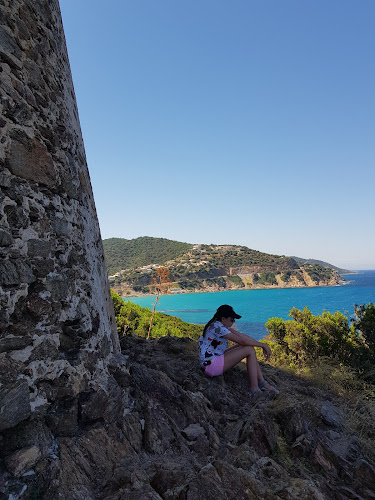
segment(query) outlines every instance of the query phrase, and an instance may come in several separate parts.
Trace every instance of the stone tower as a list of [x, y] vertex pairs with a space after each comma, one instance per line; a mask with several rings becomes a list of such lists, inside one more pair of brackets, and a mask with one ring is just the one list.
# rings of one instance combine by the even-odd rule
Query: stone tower
[[57, 0], [5, 0], [0, 3], [0, 261], [0, 434], [0, 470], [3, 460], [11, 474], [20, 475], [20, 457], [12, 457], [22, 446], [15, 444], [14, 435], [24, 435], [22, 447], [39, 459], [45, 452], [46, 442], [58, 436], [75, 435], [80, 418], [91, 419], [93, 413], [110, 421], [111, 404], [107, 401], [121, 400], [121, 391], [108, 370], [119, 351], [119, 346], [103, 255], [102, 244], [87, 166], [59, 7]]

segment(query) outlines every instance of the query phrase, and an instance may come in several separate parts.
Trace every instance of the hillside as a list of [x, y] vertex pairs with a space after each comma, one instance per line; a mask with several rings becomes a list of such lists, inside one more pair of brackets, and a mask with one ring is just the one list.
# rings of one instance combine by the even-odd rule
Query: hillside
[[326, 262], [314, 259], [309, 259], [293, 256], [290, 257], [295, 260], [296, 260], [296, 262], [305, 264], [318, 265], [320, 266], [329, 268], [334, 270], [341, 274], [351, 273], [354, 272], [346, 269], [338, 268], [338, 267]]
[[116, 270], [115, 275], [110, 276], [112, 288], [122, 295], [143, 294], [152, 293], [151, 283], [157, 267], [161, 265], [168, 267], [172, 282], [170, 286], [172, 293], [181, 293], [185, 291], [214, 291], [235, 289], [300, 287], [336, 285], [343, 282], [337, 271], [328, 265], [298, 262], [290, 257], [268, 254], [237, 245], [211, 245], [183, 243], [160, 238], [143, 237], [132, 240], [112, 239], [103, 241], [108, 269], [110, 274]]
[[192, 248], [193, 244], [184, 243], [163, 238], [143, 237], [129, 240], [120, 238], [112, 238], [103, 240], [103, 245], [108, 272], [110, 275], [124, 269], [132, 269], [151, 264], [163, 264], [168, 260], [176, 258], [186, 253]]

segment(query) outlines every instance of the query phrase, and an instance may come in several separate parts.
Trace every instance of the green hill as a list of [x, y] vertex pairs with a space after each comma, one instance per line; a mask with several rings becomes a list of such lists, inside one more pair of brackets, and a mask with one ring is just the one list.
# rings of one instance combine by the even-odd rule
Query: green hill
[[111, 275], [123, 269], [132, 269], [151, 264], [164, 264], [166, 261], [177, 258], [189, 251], [194, 245], [186, 243], [165, 239], [166, 238], [140, 237], [138, 238], [129, 240], [120, 238], [112, 238], [103, 240], [104, 251], [108, 272]]

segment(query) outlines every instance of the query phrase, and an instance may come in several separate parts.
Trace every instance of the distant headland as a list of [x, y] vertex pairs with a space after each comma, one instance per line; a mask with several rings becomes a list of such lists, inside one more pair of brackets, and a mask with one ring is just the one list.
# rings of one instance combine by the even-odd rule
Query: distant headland
[[158, 268], [163, 267], [167, 269], [168, 282], [166, 286], [171, 294], [212, 292], [247, 289], [293, 288], [342, 285], [348, 282], [340, 275], [353, 272], [338, 268], [330, 264], [319, 260], [268, 254], [237, 245], [192, 244], [170, 240], [163, 238], [142, 237], [134, 239], [111, 238], [103, 240], [104, 250], [111, 288], [122, 296], [132, 296], [153, 295], [155, 278]]

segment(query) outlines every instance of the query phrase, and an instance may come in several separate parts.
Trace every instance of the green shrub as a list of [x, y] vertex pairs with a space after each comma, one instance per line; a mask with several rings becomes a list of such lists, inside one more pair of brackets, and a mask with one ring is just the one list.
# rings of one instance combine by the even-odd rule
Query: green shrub
[[372, 341], [375, 324], [375, 307], [370, 304], [357, 309], [357, 317], [350, 322], [347, 316], [337, 311], [332, 314], [326, 311], [319, 315], [313, 315], [306, 306], [302, 311], [294, 307], [288, 315], [293, 319], [285, 321], [280, 318], [270, 318], [265, 325], [269, 333], [267, 340], [273, 348], [276, 364], [291, 365], [301, 368], [310, 367], [317, 364], [319, 360], [326, 358], [356, 370], [364, 377], [374, 377], [374, 353]]

